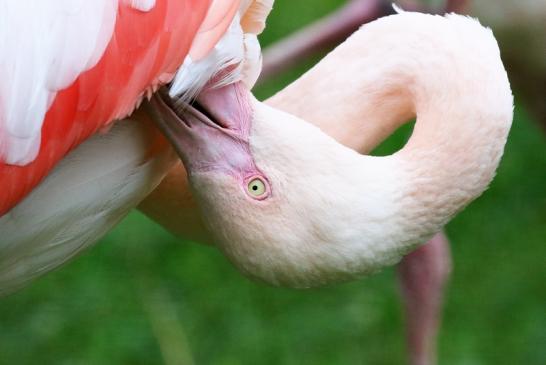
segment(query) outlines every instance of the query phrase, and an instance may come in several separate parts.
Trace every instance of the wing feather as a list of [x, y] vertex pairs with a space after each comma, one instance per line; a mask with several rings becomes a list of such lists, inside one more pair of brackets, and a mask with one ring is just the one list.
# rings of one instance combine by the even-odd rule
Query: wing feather
[[[174, 29], [150, 43], [146, 36], [139, 33], [139, 27], [152, 27], [155, 19], [148, 18], [140, 23], [132, 23], [118, 32], [108, 45], [108, 50], [93, 69], [93, 77], [83, 75], [75, 80], [72, 86], [60, 92], [47, 115], [46, 131], [50, 136], [57, 137], [59, 146], [72, 140], [69, 150], [74, 148], [31, 193], [6, 214], [0, 216], [0, 296], [13, 292], [35, 278], [61, 265], [94, 243], [119, 221], [153, 189], [177, 159], [158, 132], [143, 114], [133, 120], [118, 122], [108, 133], [94, 135], [76, 148], [77, 142], [87, 138], [89, 121], [104, 121], [116, 107], [135, 102], [128, 96], [97, 93], [104, 87], [136, 89], [157, 75], [160, 83], [169, 81], [179, 66], [178, 61], [186, 56], [184, 48], [168, 46], [178, 39]], [[254, 34], [242, 34], [237, 15], [227, 33], [207, 56], [199, 61], [209, 65], [203, 69], [204, 76], [196, 72], [187, 75], [186, 90], [194, 90], [195, 86], [226, 64], [244, 62], [226, 77], [237, 77], [240, 70], [242, 78], [252, 81], [259, 70], [260, 56], [259, 45]], [[182, 9], [168, 7], [178, 5], [169, 3], [158, 16], [164, 17], [167, 24], [175, 24], [176, 12]], [[11, 188], [10, 182], [18, 182], [6, 174], [6, 166], [0, 165], [0, 186]], [[144, 12], [151, 1], [122, 0]], [[33, 174], [33, 170], [26, 169], [17, 178], [26, 179]], [[142, 60], [130, 68], [122, 66], [136, 57]], [[70, 121], [68, 130], [64, 124], [47, 124], [60, 120]], [[242, 16], [251, 2], [247, 1], [239, 11]], [[80, 119], [82, 111], [87, 111], [86, 119]], [[118, 13], [118, 19], [126, 15]], [[127, 42], [132, 36], [133, 42]]]
[[115, 119], [119, 119], [129, 114], [146, 93], [172, 78], [188, 52], [197, 31], [206, 14], [210, 2], [206, 0], [158, 0], [154, 1], [80, 0], [43, 1], [39, 0], [0, 0], [0, 53], [4, 57], [0, 63], [0, 186], [0, 217], [25, 196], [63, 156], [80, 143]]
[[93, 244], [116, 224], [148, 194], [155, 188], [173, 163], [177, 161], [176, 157], [150, 122], [145, 123], [135, 120], [127, 120], [117, 123], [108, 134], [94, 135], [68, 154], [52, 171], [40, 185], [12, 210], [0, 218], [0, 230], [2, 234], [0, 242], [0, 297], [18, 289], [33, 279], [63, 264]]

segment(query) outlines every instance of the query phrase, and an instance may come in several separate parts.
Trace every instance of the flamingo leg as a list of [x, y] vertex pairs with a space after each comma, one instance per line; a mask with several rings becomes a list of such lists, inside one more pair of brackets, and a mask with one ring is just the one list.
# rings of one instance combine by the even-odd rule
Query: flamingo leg
[[316, 21], [287, 37], [269, 46], [264, 50], [262, 71], [258, 82], [264, 82], [298, 64], [301, 60], [309, 57], [321, 51], [325, 51], [342, 42], [362, 25], [378, 18], [394, 12], [391, 4], [384, 0], [350, 0], [347, 4], [336, 11]]
[[420, 248], [406, 256], [398, 266], [398, 278], [400, 283], [406, 320], [406, 333], [409, 361], [411, 365], [431, 365], [436, 364], [436, 339], [441, 320], [442, 305], [444, 288], [449, 278], [451, 270], [451, 258], [448, 239], [442, 231]]
[[[430, 365], [436, 363], [436, 337], [440, 324], [444, 286], [450, 274], [451, 262], [449, 243], [444, 233], [439, 233], [426, 244], [403, 259], [398, 268], [398, 274], [403, 296], [403, 300], [407, 321], [407, 339], [410, 364], [415, 365]], [[335, 46], [355, 31], [363, 24], [393, 12], [390, 0], [350, 0], [344, 7], [288, 37], [268, 47], [264, 52], [264, 63], [259, 82], [263, 82], [299, 63], [302, 59]], [[186, 174], [183, 168], [180, 164], [162, 184], [140, 207], [148, 216], [161, 223], [172, 232], [184, 237], [195, 239], [201, 242], [210, 242], [211, 240], [195, 212], [195, 205], [188, 190], [181, 189], [181, 185], [187, 187]], [[445, 9], [456, 11], [469, 0], [447, 0]], [[407, 10], [424, 10], [413, 0], [400, 1], [402, 7]], [[180, 225], [180, 216], [185, 212], [183, 219], [191, 224]], [[165, 211], [178, 212], [176, 216], [166, 216]], [[182, 191], [186, 194], [179, 199], [172, 199]], [[180, 209], [185, 206], [189, 209]], [[183, 201], [185, 205], [180, 206]]]
[[[444, 233], [439, 233], [426, 244], [403, 259], [399, 266], [399, 280], [402, 288], [407, 324], [407, 339], [409, 356], [411, 365], [430, 365], [436, 363], [436, 338], [440, 323], [444, 285], [449, 277], [451, 262], [449, 243]], [[304, 58], [333, 47], [345, 39], [362, 25], [379, 17], [391, 14], [393, 10], [390, 1], [376, 0], [352, 0], [335, 12], [317, 21], [288, 37], [268, 47], [264, 52], [264, 63], [259, 82], [263, 82], [295, 65]], [[460, 12], [467, 4], [468, 0], [447, 0], [443, 10]], [[416, 1], [406, 0], [400, 3], [407, 10], [424, 10]]]
[[[263, 66], [259, 81], [262, 83], [298, 64], [303, 59], [322, 51], [330, 49], [342, 42], [362, 25], [381, 17], [395, 13], [392, 0], [349, 0], [345, 5], [336, 11], [316, 21], [287, 37], [267, 47], [264, 51]], [[466, 6], [469, 0], [446, 0], [445, 6], [440, 9], [427, 8], [418, 0], [402, 0], [396, 2], [404, 9], [410, 11], [417, 11], [433, 13], [454, 12], [461, 12]]]

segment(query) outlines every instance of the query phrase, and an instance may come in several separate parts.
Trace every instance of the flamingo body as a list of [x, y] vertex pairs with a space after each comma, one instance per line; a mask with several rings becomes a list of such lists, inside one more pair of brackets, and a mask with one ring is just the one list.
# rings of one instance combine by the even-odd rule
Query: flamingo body
[[130, 114], [145, 96], [172, 79], [190, 51], [202, 58], [212, 49], [229, 25], [240, 5], [240, 0], [226, 1], [171, 0], [130, 1], [126, 0], [104, 0], [93, 2], [79, 0], [74, 2], [45, 2], [39, 1], [5, 2], [0, 18], [5, 25], [0, 28], [0, 52], [7, 56], [0, 65], [0, 75], [4, 81], [0, 90], [0, 216], [7, 212], [35, 187], [58, 161], [72, 149], [93, 134], [106, 127], [114, 120], [122, 118]]
[[[250, 98], [251, 118], [242, 128], [236, 124], [224, 134], [212, 134], [219, 138], [214, 145], [198, 136], [189, 142], [201, 143], [201, 153], [187, 156], [186, 160], [197, 201], [204, 209], [209, 227], [215, 236], [217, 245], [243, 272], [275, 284], [306, 287], [372, 273], [384, 266], [393, 264], [436, 232], [456, 213], [486, 189], [500, 160], [512, 118], [512, 95], [496, 42], [489, 31], [470, 19], [453, 15], [444, 18], [411, 13], [405, 13], [380, 20], [363, 28], [292, 86], [270, 101], [297, 115], [306, 114], [306, 109], [329, 105], [314, 122], [328, 130], [340, 132], [334, 137], [365, 147], [367, 143], [343, 136], [344, 131], [367, 140], [366, 130], [380, 139], [417, 112], [417, 121], [412, 138], [400, 152], [388, 157], [362, 156], [344, 147], [318, 129], [295, 117], [266, 106]], [[86, 244], [72, 227], [85, 226], [89, 219], [70, 198], [54, 211], [42, 209], [39, 214], [61, 222], [73, 217], [73, 224], [68, 228], [57, 225], [51, 235], [37, 245], [30, 236], [26, 253], [16, 228], [6, 244], [0, 245], [0, 276], [3, 286], [24, 281], [50, 269], [71, 256], [65, 250], [71, 244], [74, 253], [79, 251], [78, 241]], [[139, 199], [111, 201], [112, 193], [132, 184], [137, 171], [124, 167], [117, 188], [101, 196], [93, 217], [94, 240], [109, 221], [99, 219], [113, 212], [119, 220]], [[186, 122], [192, 125], [182, 133], [208, 133], [219, 125], [205, 121], [208, 116], [201, 113], [183, 117], [192, 119], [173, 124], [173, 128], [183, 128]], [[43, 189], [29, 197], [38, 202], [56, 192], [55, 176], [62, 175], [61, 171], [49, 177]], [[257, 177], [268, 186], [264, 196], [253, 197], [248, 183]], [[303, 91], [324, 90], [335, 90], [330, 93], [317, 93], [313, 105], [294, 97]], [[22, 204], [14, 210], [13, 219], [32, 213], [32, 204]], [[380, 71], [372, 69], [389, 51], [398, 53]], [[76, 152], [62, 168], [77, 173], [79, 159]], [[104, 139], [95, 146], [102, 151], [115, 150], [115, 140]], [[224, 147], [234, 147], [238, 158], [225, 159], [217, 152]], [[80, 190], [95, 189], [93, 179], [82, 179]], [[168, 212], [180, 225], [186, 222], [177, 218], [182, 202]], [[153, 175], [145, 174], [151, 183], [138, 193], [142, 197], [154, 187]], [[216, 97], [217, 89], [202, 93], [199, 102]], [[383, 48], [367, 54], [364, 47], [375, 42]], [[357, 103], [346, 103], [355, 95], [368, 95]], [[67, 189], [78, 179], [60, 179]], [[453, 77], [452, 67], [466, 71]], [[0, 227], [9, 227], [9, 220], [1, 220]], [[244, 103], [247, 97], [242, 90], [238, 95]], [[222, 114], [222, 110], [210, 110], [209, 115]], [[203, 164], [190, 159], [212, 159]], [[411, 93], [405, 91], [408, 85], [414, 85]], [[347, 122], [344, 126], [332, 127], [341, 121]], [[343, 72], [334, 72], [343, 64]]]
[[177, 159], [152, 123], [138, 115], [133, 118], [117, 122], [108, 133], [96, 134], [78, 146], [59, 162], [39, 185], [7, 214], [0, 218], [0, 229], [2, 236], [0, 243], [0, 297], [19, 289], [32, 280], [58, 267], [94, 243], [114, 226], [157, 186]]
[[[163, 83], [173, 81], [170, 91], [174, 95], [195, 93], [225, 66], [236, 66], [223, 82], [240, 79], [250, 85], [254, 82], [261, 66], [260, 51], [256, 36], [262, 28], [273, 1], [180, 1], [176, 0], [138, 1], [120, 1], [101, 2], [107, 10], [109, 6], [117, 6], [115, 14], [100, 15], [101, 22], [115, 19], [108, 42], [102, 51], [89, 51], [84, 63], [88, 70], [76, 73], [73, 58], [52, 55], [52, 59], [62, 59], [55, 71], [61, 72], [59, 86], [72, 83], [65, 88], [47, 92], [54, 96], [42, 120], [34, 118], [39, 137], [37, 156], [28, 155], [16, 161], [10, 160], [8, 140], [15, 136], [6, 132], [7, 118], [6, 98], [0, 100], [0, 188], [0, 296], [10, 293], [37, 277], [57, 267], [94, 243], [153, 190], [177, 160], [171, 149], [144, 111], [138, 110], [128, 119], [112, 126], [112, 121], [130, 114], [144, 97], [148, 96]], [[20, 115], [32, 115], [32, 98], [28, 99], [25, 92], [16, 93], [26, 85], [19, 78], [8, 91], [0, 90], [20, 104]], [[24, 132], [33, 131], [19, 117], [14, 125]], [[18, 66], [24, 54], [16, 52], [11, 63]], [[7, 37], [7, 29], [0, 29], [0, 47], [5, 47], [2, 36]], [[0, 72], [6, 73], [7, 62], [0, 64]], [[57, 41], [64, 40], [64, 35], [59, 33]], [[23, 40], [32, 45], [33, 38]]]

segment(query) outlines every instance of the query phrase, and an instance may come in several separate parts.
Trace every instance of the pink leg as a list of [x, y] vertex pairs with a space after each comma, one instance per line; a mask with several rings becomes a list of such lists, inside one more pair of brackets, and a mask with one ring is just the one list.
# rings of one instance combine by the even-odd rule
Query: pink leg
[[[338, 45], [362, 25], [383, 16], [393, 14], [392, 0], [349, 0], [346, 4], [336, 11], [320, 19], [289, 36], [267, 47], [264, 51], [264, 58], [262, 71], [258, 82], [262, 83], [296, 65], [304, 59], [319, 52], [323, 52]], [[426, 8], [420, 0], [401, 0], [397, 2], [404, 10], [437, 13], [442, 13], [446, 11], [461, 11], [469, 0], [446, 0], [446, 6], [439, 9]]]
[[472, 0], [447, 0], [446, 3], [446, 12], [464, 13], [468, 8], [469, 4]]
[[[407, 338], [410, 363], [414, 365], [431, 365], [436, 363], [436, 337], [440, 321], [443, 289], [451, 269], [450, 251], [447, 239], [443, 233], [439, 233], [426, 244], [403, 259], [399, 266], [399, 279], [401, 284], [407, 320]], [[268, 47], [264, 52], [264, 63], [259, 82], [263, 82], [272, 77], [290, 68], [313, 54], [335, 46], [345, 39], [362, 25], [380, 17], [393, 13], [392, 0], [349, 0], [344, 7]], [[444, 9], [425, 9], [419, 0], [402, 0], [398, 2], [405, 10], [415, 10], [433, 12], [461, 12], [470, 0], [446, 0]]]
[[409, 353], [410, 365], [432, 365], [436, 363], [436, 338], [441, 319], [441, 313], [444, 287], [451, 271], [451, 261], [449, 243], [443, 232], [433, 237], [429, 242], [405, 257], [400, 264], [398, 270], [406, 316], [407, 338], [407, 344]]
[[289, 36], [267, 47], [264, 51], [263, 66], [259, 82], [263, 82], [278, 74], [283, 72], [298, 64], [301, 60], [319, 52], [332, 48], [343, 41], [363, 24], [393, 12], [392, 7], [383, 0], [350, 0], [346, 5]]

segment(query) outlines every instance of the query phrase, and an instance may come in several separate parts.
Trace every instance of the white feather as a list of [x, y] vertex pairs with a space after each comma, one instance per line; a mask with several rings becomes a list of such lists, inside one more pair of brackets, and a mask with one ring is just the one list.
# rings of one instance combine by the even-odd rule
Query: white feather
[[249, 90], [253, 88], [261, 72], [262, 66], [262, 56], [260, 44], [256, 35], [255, 34], [245, 33], [244, 37], [245, 57], [242, 73], [242, 79], [245, 84]]
[[405, 12], [405, 10], [404, 10], [396, 4], [394, 3], [392, 3], [392, 7], [394, 11], [398, 14], [406, 13]]
[[53, 1], [31, 0], [0, 0], [0, 53], [2, 57], [0, 64], [0, 140], [0, 162], [19, 165], [25, 165], [35, 158], [40, 146], [41, 129], [45, 115], [58, 91], [68, 86], [83, 72], [93, 67], [101, 57], [112, 35], [115, 24], [118, 0], [63, 0]]
[[177, 73], [171, 85], [170, 94], [173, 98], [176, 96], [186, 100], [191, 100], [205, 87], [210, 80], [228, 68], [232, 67], [234, 68], [224, 75], [211, 86], [216, 87], [223, 86], [241, 79], [242, 64], [245, 57], [244, 42], [244, 35], [241, 28], [239, 15], [236, 15], [226, 32], [210, 53], [204, 58], [196, 62], [193, 61], [190, 56], [187, 56], [182, 66]]
[[128, 3], [134, 8], [141, 11], [150, 11], [155, 5], [156, 1], [154, 0], [126, 0], [127, 4]]

